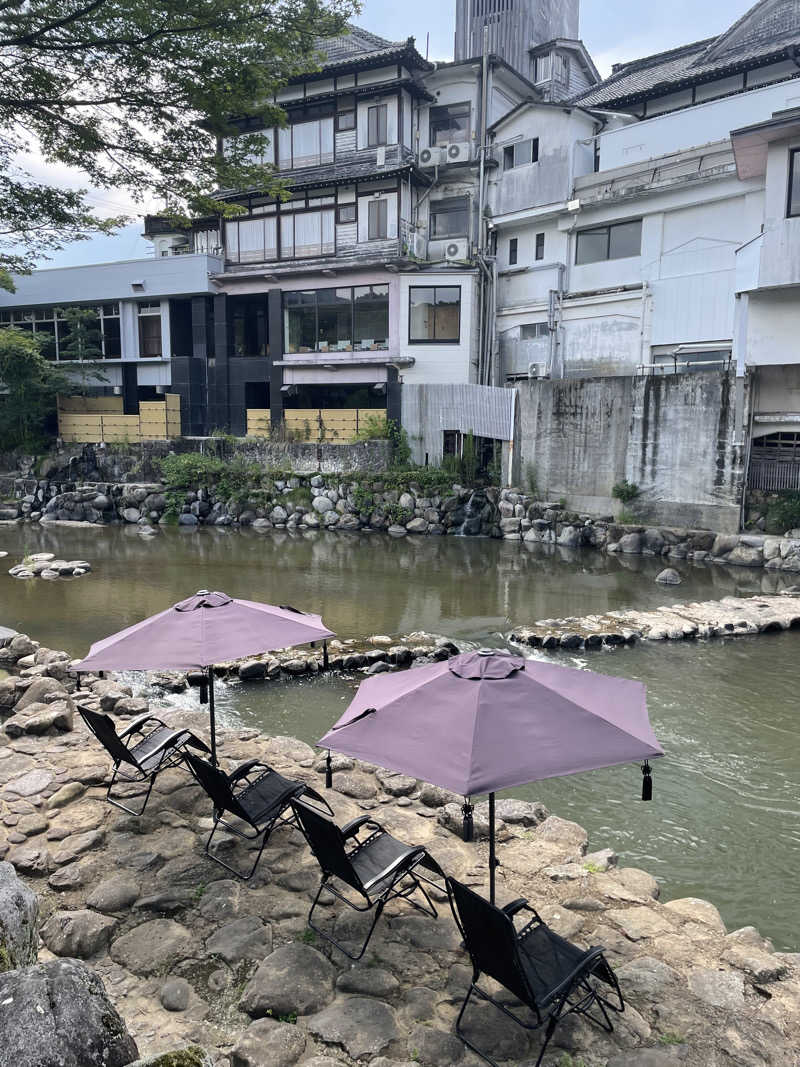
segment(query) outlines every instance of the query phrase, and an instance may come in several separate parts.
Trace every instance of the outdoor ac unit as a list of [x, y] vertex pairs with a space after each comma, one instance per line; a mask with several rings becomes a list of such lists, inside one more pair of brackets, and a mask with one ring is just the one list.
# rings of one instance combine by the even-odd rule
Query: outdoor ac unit
[[443, 151], [441, 147], [427, 147], [420, 150], [418, 160], [420, 168], [429, 169], [440, 165], [442, 162]]
[[533, 362], [528, 365], [528, 379], [540, 378], [544, 378], [548, 377], [547, 370], [547, 364], [543, 362]]
[[446, 245], [444, 259], [449, 262], [464, 261], [469, 260], [470, 256], [470, 243], [468, 239], [450, 240]]
[[411, 251], [414, 258], [422, 260], [427, 259], [427, 241], [425, 236], [420, 233], [415, 233], [412, 238], [411, 245]]
[[469, 142], [454, 142], [448, 144], [445, 149], [445, 161], [449, 164], [467, 162], [471, 159], [471, 147]]

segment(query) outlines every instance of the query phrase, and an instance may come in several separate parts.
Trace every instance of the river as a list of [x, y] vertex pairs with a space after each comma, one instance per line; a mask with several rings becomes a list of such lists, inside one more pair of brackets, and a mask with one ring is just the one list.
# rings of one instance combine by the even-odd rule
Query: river
[[[546, 618], [773, 591], [793, 581], [764, 571], [677, 563], [685, 581], [677, 588], [654, 583], [661, 561], [479, 539], [418, 537], [393, 540], [379, 534], [298, 533], [169, 529], [147, 542], [131, 527], [96, 528], [0, 526], [0, 549], [10, 552], [0, 575], [0, 623], [28, 633], [48, 646], [83, 655], [91, 642], [159, 610], [201, 588], [222, 589], [230, 594], [317, 611], [342, 638], [427, 630], [473, 646], [500, 645], [511, 626]], [[591, 850], [612, 846], [625, 864], [644, 867], [663, 882], [663, 899], [701, 895], [717, 904], [729, 928], [753, 924], [781, 948], [797, 950], [797, 871], [800, 864], [800, 742], [796, 723], [800, 677], [800, 632], [751, 638], [652, 644], [556, 657], [560, 662], [641, 680], [647, 684], [650, 718], [668, 756], [654, 764], [654, 801], [647, 805], [638, 800], [641, 776], [636, 766], [621, 767], [509, 791], [527, 799], [540, 799], [553, 811], [589, 829]], [[220, 686], [219, 710], [223, 720], [295, 735], [313, 743], [343, 711], [362, 675], [320, 676], [310, 680]], [[5, 573], [25, 552], [52, 551], [65, 559], [87, 558], [95, 569], [89, 577], [60, 581], [15, 580]], [[173, 699], [194, 701], [192, 693]]]

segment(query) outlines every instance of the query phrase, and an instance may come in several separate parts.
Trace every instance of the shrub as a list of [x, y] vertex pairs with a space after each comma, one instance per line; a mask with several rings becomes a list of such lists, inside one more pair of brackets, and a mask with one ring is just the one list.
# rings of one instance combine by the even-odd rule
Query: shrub
[[767, 527], [770, 532], [782, 534], [789, 530], [800, 527], [800, 492], [794, 491], [782, 491], [776, 494], [776, 498], [769, 504], [766, 515]]
[[525, 471], [525, 478], [529, 494], [532, 498], [537, 499], [539, 495], [539, 489], [535, 464], [529, 462], [526, 466]]
[[640, 491], [638, 485], [630, 482], [626, 479], [624, 479], [612, 487], [612, 496], [616, 499], [620, 500], [623, 504], [630, 502], [640, 495]]
[[374, 415], [370, 415], [365, 418], [354, 438], [357, 441], [363, 441], [385, 439], [389, 439], [390, 435], [389, 424], [385, 415], [378, 416]]

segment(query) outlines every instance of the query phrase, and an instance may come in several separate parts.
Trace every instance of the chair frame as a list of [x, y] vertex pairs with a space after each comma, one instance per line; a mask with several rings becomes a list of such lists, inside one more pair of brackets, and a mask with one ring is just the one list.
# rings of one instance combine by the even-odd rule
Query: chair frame
[[[117, 732], [113, 722], [109, 716], [79, 706], [78, 710], [86, 726], [97, 739], [112, 759], [114, 770], [106, 792], [106, 800], [115, 807], [135, 817], [141, 817], [144, 813], [157, 777], [163, 770], [176, 766], [184, 762], [183, 748], [188, 744], [208, 752], [208, 746], [187, 729], [171, 730], [156, 747], [149, 752], [147, 758], [162, 752], [162, 757], [152, 770], [140, 765], [133, 751], [136, 746], [125, 742], [139, 734], [143, 742], [157, 729], [168, 728], [167, 723], [148, 712], [136, 718], [121, 732]], [[111, 792], [117, 782], [124, 784], [147, 784], [143, 803], [139, 811], [126, 805], [119, 796], [114, 797]], [[92, 720], [94, 716], [105, 721], [125, 751], [112, 752], [102, 737], [97, 723]], [[123, 762], [133, 767], [133, 774], [122, 770]], [[145, 723], [154, 723], [154, 729], [144, 731]]]
[[[352, 858], [372, 841], [387, 832], [370, 815], [356, 817], [341, 827], [331, 820], [331, 825], [340, 836], [343, 849], [348, 841], [354, 840], [354, 846], [344, 853], [346, 861], [350, 863], [353, 882], [347, 884], [364, 899], [363, 905], [351, 899], [330, 882], [338, 875], [326, 869], [313, 847], [302, 822], [302, 801], [292, 800], [296, 816], [299, 808], [298, 823], [322, 870], [322, 878], [308, 914], [308, 926], [351, 960], [358, 961], [363, 957], [385, 906], [392, 900], [403, 900], [423, 914], [437, 919], [439, 913], [422, 884], [436, 885], [433, 881], [420, 874], [417, 866], [424, 865], [444, 879], [444, 874], [423, 846], [410, 846], [377, 875], [363, 883], [352, 865]], [[324, 890], [328, 891], [337, 899], [356, 912], [365, 913], [374, 910], [373, 920], [359, 951], [353, 955], [344, 945], [314, 923], [312, 917]], [[357, 835], [365, 825], [371, 829], [369, 836], [359, 842]], [[410, 898], [417, 889], [425, 899], [425, 906]], [[373, 888], [385, 881], [388, 876], [390, 881], [378, 893], [371, 895]]]
[[[210, 795], [200, 779], [193, 763], [194, 758], [188, 753], [186, 761], [192, 774], [210, 798], [214, 804], [213, 815], [214, 824], [204, 846], [204, 853], [212, 860], [242, 881], [249, 881], [254, 875], [271, 834], [278, 826], [298, 824], [294, 812], [288, 817], [281, 817], [291, 804], [295, 796], [308, 795], [333, 814], [332, 809], [322, 796], [304, 782], [296, 781], [297, 793], [287, 798], [284, 806], [262, 825], [252, 820], [238, 801], [232, 785], [242, 781], [247, 781], [254, 770], [259, 767], [263, 773], [279, 773], [270, 765], [256, 758], [246, 761], [227, 773], [218, 768], [213, 768], [227, 780], [231, 802], [220, 808], [216, 799]], [[251, 868], [246, 873], [237, 869], [210, 851], [211, 842], [220, 826], [243, 841], [256, 842], [261, 838], [261, 843]], [[223, 817], [226, 811], [251, 827], [250, 831], [244, 830]]]
[[[526, 899], [519, 898], [497, 910], [503, 912], [512, 926], [516, 951], [514, 962], [527, 995], [521, 1002], [535, 1017], [533, 1022], [528, 1022], [479, 986], [478, 981], [483, 971], [469, 946], [469, 940], [457, 910], [452, 885], [455, 880], [448, 876], [447, 887], [452, 911], [472, 964], [473, 976], [455, 1023], [455, 1031], [464, 1044], [493, 1067], [498, 1067], [497, 1062], [465, 1036], [461, 1023], [473, 994], [491, 1004], [523, 1029], [530, 1032], [546, 1027], [544, 1040], [534, 1066], [539, 1067], [558, 1023], [570, 1014], [580, 1014], [609, 1034], [614, 1031], [609, 1012], [623, 1013], [625, 1006], [617, 978], [605, 957], [603, 947], [593, 947], [586, 951], [577, 965], [559, 981], [547, 995], [547, 1006], [542, 1009], [519, 962], [520, 946], [529, 932], [537, 926], [550, 930]], [[608, 999], [588, 980], [593, 976], [607, 983], [611, 988], [614, 1001]], [[522, 911], [528, 911], [532, 917], [519, 931], [513, 925], [513, 918]], [[599, 1009], [601, 1018], [591, 1012], [595, 1004]], [[495, 907], [488, 900], [486, 906]]]

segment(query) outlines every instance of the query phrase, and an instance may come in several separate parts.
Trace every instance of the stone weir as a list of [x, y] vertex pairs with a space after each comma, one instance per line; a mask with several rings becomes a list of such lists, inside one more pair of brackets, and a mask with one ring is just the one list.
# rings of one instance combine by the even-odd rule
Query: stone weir
[[638, 640], [660, 641], [699, 638], [743, 636], [783, 631], [800, 626], [800, 593], [785, 590], [777, 595], [759, 596], [748, 598], [728, 597], [708, 602], [666, 605], [650, 610], [620, 610], [598, 615], [541, 620], [531, 625], [516, 627], [508, 637], [513, 643], [551, 650], [598, 649], [632, 643]]
[[[62, 714], [41, 733], [0, 738], [0, 1067], [383, 1067], [481, 1067], [453, 1033], [454, 1021], [472, 973], [443, 893], [438, 892], [439, 919], [425, 918], [399, 902], [388, 906], [362, 962], [353, 964], [306, 927], [306, 915], [320, 875], [302, 836], [289, 825], [275, 831], [252, 881], [234, 881], [202, 851], [211, 825], [211, 803], [181, 768], [161, 773], [143, 818], [130, 817], [105, 802], [109, 761], [74, 713], [76, 700], [101, 708], [103, 688], [95, 679], [77, 693], [68, 656], [30, 644], [40, 665], [52, 664], [57, 676], [18, 666], [0, 686], [0, 719], [18, 713], [21, 705], [61, 708]], [[552, 928], [580, 946], [602, 944], [618, 975], [627, 1004], [611, 1036], [574, 1017], [558, 1027], [544, 1067], [796, 1067], [800, 1035], [800, 955], [779, 952], [751, 926], [728, 932], [714, 904], [694, 898], [663, 901], [659, 883], [645, 871], [623, 866], [609, 848], [589, 852], [586, 831], [533, 803], [500, 799], [498, 901], [526, 896]], [[333, 789], [326, 791], [339, 823], [367, 812], [399, 838], [427, 846], [444, 870], [486, 894], [488, 875], [486, 803], [476, 807], [476, 842], [460, 840], [460, 798], [409, 777], [336, 756]], [[240, 729], [220, 730], [220, 753], [225, 767], [250, 758], [264, 759], [282, 773], [324, 790], [324, 756], [299, 740]], [[542, 1038], [512, 1027], [503, 1016], [477, 1004], [467, 1030], [507, 1067], [533, 1064]], [[321, 921], [348, 944], [364, 933], [363, 918], [325, 897]], [[203, 716], [151, 707], [153, 713], [203, 734]], [[220, 855], [240, 866], [247, 859], [242, 845], [226, 842]], [[121, 730], [134, 709], [118, 701], [113, 711]]]

